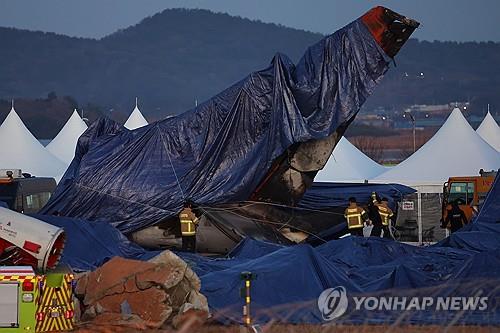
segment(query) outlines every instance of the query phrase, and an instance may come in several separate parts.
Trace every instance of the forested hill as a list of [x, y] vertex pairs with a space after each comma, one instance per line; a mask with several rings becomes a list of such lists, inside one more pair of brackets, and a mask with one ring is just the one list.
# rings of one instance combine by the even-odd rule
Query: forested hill
[[[321, 39], [322, 35], [202, 10], [169, 9], [146, 19], [136, 25], [119, 31], [99, 40], [75, 38], [50, 33], [36, 32], [0, 27], [0, 99], [9, 100], [13, 97], [44, 98], [52, 91], [59, 96], [72, 96], [80, 106], [89, 103], [100, 106], [101, 112], [105, 114], [111, 110], [127, 113], [132, 109], [135, 96], [139, 97], [143, 112], [148, 119], [158, 119], [170, 114], [181, 112], [194, 106], [195, 100], [202, 101], [214, 95], [251, 72], [265, 68], [276, 52], [284, 53], [294, 61], [298, 60], [308, 46]], [[419, 42], [411, 39], [396, 59], [397, 68], [390, 72], [369, 102], [371, 106], [386, 105], [446, 103], [457, 99], [480, 103], [487, 102], [500, 105], [500, 43]], [[0, 110], [0, 118], [4, 118], [6, 110]]]
[[242, 78], [250, 72], [267, 67], [274, 54], [279, 51], [283, 52], [294, 60], [298, 60], [307, 46], [321, 39], [321, 35], [214, 13], [204, 10], [187, 10], [175, 9], [162, 12], [144, 20], [139, 24], [117, 32], [100, 40], [75, 38], [47, 33], [0, 28], [0, 39], [2, 43], [0, 50], [0, 98], [9, 99], [13, 96], [44, 97], [53, 90], [58, 96], [67, 95], [73, 96], [80, 104], [88, 102], [127, 111], [132, 108], [135, 96], [139, 97], [145, 115], [162, 117], [169, 114], [181, 112], [194, 106], [195, 100], [201, 101], [210, 97]]

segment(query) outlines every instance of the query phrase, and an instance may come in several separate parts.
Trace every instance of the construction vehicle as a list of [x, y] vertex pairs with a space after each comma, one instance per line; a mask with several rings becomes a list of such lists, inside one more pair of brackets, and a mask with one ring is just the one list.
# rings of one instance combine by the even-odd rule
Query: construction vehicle
[[443, 188], [442, 215], [441, 222], [443, 228], [447, 227], [445, 223], [447, 216], [448, 210], [451, 209], [451, 203], [457, 201], [461, 210], [465, 213], [466, 218], [469, 223], [476, 214], [477, 214], [480, 208], [493, 184], [497, 171], [486, 172], [481, 169], [478, 176], [451, 177], [444, 183]]
[[21, 169], [0, 169], [0, 202], [4, 202], [7, 207], [18, 212], [30, 214], [32, 213], [36, 213], [47, 203], [56, 187], [56, 182], [54, 178], [38, 177], [33, 177], [26, 173], [22, 173]]
[[0, 206], [0, 333], [63, 331], [72, 330], [74, 326], [75, 304], [73, 296], [74, 282], [74, 275], [69, 269], [57, 267], [64, 247], [65, 235], [63, 229], [6, 208]]

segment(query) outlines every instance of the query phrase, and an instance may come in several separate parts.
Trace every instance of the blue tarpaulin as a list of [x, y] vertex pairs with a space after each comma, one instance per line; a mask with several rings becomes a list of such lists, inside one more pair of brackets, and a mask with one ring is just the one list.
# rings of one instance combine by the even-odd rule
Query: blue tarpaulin
[[157, 223], [163, 219], [177, 214], [187, 198], [199, 204], [209, 205], [247, 200], [265, 177], [276, 160], [295, 144], [326, 138], [339, 129], [343, 132], [389, 67], [390, 59], [377, 43], [364, 23], [359, 19], [309, 48], [296, 66], [285, 55], [277, 54], [268, 68], [255, 72], [218, 95], [187, 112], [132, 131], [121, 128], [109, 120], [102, 120], [92, 124], [79, 141], [75, 158], [60, 182], [55, 193], [43, 210], [42, 214], [52, 214], [55, 210], [66, 216], [111, 223], [123, 232], [128, 233]]
[[151, 258], [159, 253], [158, 251], [147, 251], [130, 241], [114, 227], [108, 224], [100, 223], [95, 223], [83, 220], [58, 216], [53, 216], [34, 214], [32, 216], [47, 223], [63, 228], [66, 235], [66, 240], [64, 250], [61, 258], [61, 262], [70, 266], [74, 271], [85, 271], [92, 270], [100, 266], [113, 257], [118, 256], [131, 259], [146, 260]]
[[[69, 239], [62, 261], [91, 269], [114, 255], [145, 260], [156, 254], [131, 244], [114, 226], [126, 233], [155, 223], [178, 212], [183, 201], [188, 198], [205, 205], [246, 200], [268, 171], [275, 160], [294, 144], [327, 137], [351, 121], [388, 66], [389, 60], [361, 21], [357, 20], [310, 48], [296, 67], [284, 55], [277, 55], [269, 68], [255, 73], [193, 110], [130, 132], [108, 120], [101, 120], [92, 125], [79, 141], [75, 157], [44, 212], [60, 211], [63, 215], [112, 224], [88, 222], [54, 217], [38, 217], [65, 228]], [[327, 288], [343, 287], [350, 298], [346, 313], [333, 321], [340, 323], [388, 323], [444, 324], [453, 323], [500, 325], [500, 307], [496, 303], [500, 295], [500, 232], [498, 224], [500, 182], [498, 176], [475, 222], [435, 246], [416, 247], [380, 238], [349, 237], [328, 242], [316, 247], [307, 244], [285, 247], [246, 239], [226, 258], [213, 259], [194, 254], [179, 253], [200, 276], [204, 293], [216, 319], [223, 322], [241, 322], [243, 300], [240, 296], [241, 271], [250, 271], [258, 276], [252, 283], [252, 314], [256, 324], [275, 320], [292, 323], [325, 323], [317, 304], [319, 295]], [[375, 296], [434, 297], [487, 297], [488, 309], [466, 311], [419, 309], [411, 311], [357, 310], [351, 296]]]
[[224, 322], [240, 322], [242, 300], [239, 296], [239, 289], [242, 285], [239, 272], [250, 271], [258, 276], [252, 283], [252, 309], [255, 322], [265, 323], [272, 319], [292, 323], [324, 323], [317, 305], [317, 299], [324, 289], [339, 286], [345, 287], [348, 295], [363, 297], [377, 296], [430, 297], [435, 301], [440, 297], [487, 297], [487, 309], [463, 311], [436, 311], [432, 308], [409, 311], [358, 311], [351, 300], [346, 314], [334, 322], [354, 324], [367, 323], [391, 323], [401, 318], [403, 323], [420, 324], [447, 324], [453, 321], [458, 324], [500, 325], [500, 306], [497, 302], [500, 292], [498, 288], [500, 281], [500, 211], [499, 207], [500, 179], [499, 173], [476, 221], [436, 245], [428, 247], [417, 247], [379, 238], [348, 237], [326, 243], [315, 248], [308, 245], [284, 247], [249, 239], [242, 241], [228, 259], [210, 259], [194, 255], [183, 256], [200, 276], [202, 281], [202, 291], [207, 297], [217, 319]]
[[[422, 324], [447, 324], [454, 320], [459, 324], [500, 325], [500, 306], [496, 303], [500, 293], [500, 236], [499, 209], [500, 177], [499, 173], [477, 219], [472, 223], [436, 245], [427, 247], [417, 247], [381, 238], [348, 237], [328, 242], [316, 247], [308, 245], [284, 246], [245, 238], [227, 257], [214, 259], [191, 253], [178, 253], [200, 276], [202, 283], [202, 293], [207, 297], [214, 317], [221, 322], [240, 322], [242, 301], [239, 291], [242, 281], [239, 274], [243, 271], [250, 271], [258, 276], [252, 283], [252, 311], [255, 321], [261, 323], [276, 320], [293, 323], [324, 323], [317, 305], [318, 297], [324, 289], [339, 286], [345, 287], [349, 296], [370, 297], [384, 295], [390, 297], [468, 297], [476, 295], [489, 298], [487, 310], [466, 311], [459, 316], [457, 311], [414, 310], [409, 312], [401, 311], [357, 311], [351, 299], [347, 312], [334, 322], [353, 324], [368, 323], [391, 323], [403, 317], [403, 323]], [[144, 261], [159, 253], [145, 250], [130, 242], [116, 229], [108, 224], [96, 223], [61, 217], [34, 215], [39, 219], [64, 228], [68, 238], [62, 261], [82, 270], [93, 269], [115, 255]]]
[[[258, 256], [251, 258], [236, 256], [229, 259], [210, 259], [199, 256], [180, 254], [200, 276], [202, 281], [202, 293], [208, 298], [210, 306], [216, 319], [223, 322], [241, 322], [241, 307], [243, 303], [238, 290], [243, 286], [240, 273], [244, 271], [250, 271], [258, 276], [252, 283], [252, 309], [255, 322], [264, 323], [274, 320], [292, 323], [324, 323], [317, 305], [317, 299], [323, 290], [338, 286], [345, 287], [349, 296], [415, 296], [422, 297], [473, 296], [478, 294], [489, 297], [489, 311], [473, 311], [463, 314], [457, 323], [478, 324], [500, 324], [500, 310], [495, 303], [500, 294], [497, 286], [500, 281], [500, 252], [498, 243], [496, 250], [483, 251], [467, 250], [450, 247], [417, 247], [379, 238], [350, 237], [329, 242], [316, 248], [306, 245], [287, 247], [272, 247], [255, 240], [245, 239], [243, 246], [250, 250], [259, 249]], [[404, 311], [373, 312], [355, 311], [351, 308], [343, 318], [339, 318], [337, 322], [357, 324], [364, 323], [393, 323]], [[438, 324], [449, 323], [457, 312], [441, 312], [438, 317], [433, 310], [408, 312], [403, 323], [424, 324]], [[500, 238], [497, 234], [497, 243]]]
[[326, 209], [334, 207], [347, 207], [349, 203], [349, 198], [352, 197], [356, 198], [357, 202], [361, 204], [365, 204], [369, 201], [371, 193], [376, 192], [382, 198], [387, 198], [389, 202], [389, 207], [396, 212], [396, 203], [402, 200], [405, 195], [417, 192], [413, 188], [399, 184], [387, 184], [339, 183], [315, 182], [311, 188], [306, 191], [298, 206], [303, 208], [314, 209]]

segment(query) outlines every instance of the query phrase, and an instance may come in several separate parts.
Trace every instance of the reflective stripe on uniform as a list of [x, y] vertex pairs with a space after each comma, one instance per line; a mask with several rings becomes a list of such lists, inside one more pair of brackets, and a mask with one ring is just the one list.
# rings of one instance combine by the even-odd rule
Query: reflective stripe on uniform
[[362, 227], [363, 226], [362, 219], [362, 215], [365, 211], [359, 212], [358, 208], [348, 208], [346, 213], [345, 216], [347, 220], [349, 229]]
[[378, 206], [379, 213], [382, 219], [382, 225], [387, 226], [389, 225], [390, 217], [394, 216], [393, 215], [392, 212], [390, 212], [388, 208], [382, 206]]
[[191, 236], [196, 234], [194, 223], [192, 220], [181, 220], [181, 232], [182, 236]]
[[179, 217], [181, 230], [181, 234], [183, 237], [186, 236], [195, 236], [196, 232], [196, 226], [198, 219], [195, 215], [189, 208], [185, 208], [179, 213]]

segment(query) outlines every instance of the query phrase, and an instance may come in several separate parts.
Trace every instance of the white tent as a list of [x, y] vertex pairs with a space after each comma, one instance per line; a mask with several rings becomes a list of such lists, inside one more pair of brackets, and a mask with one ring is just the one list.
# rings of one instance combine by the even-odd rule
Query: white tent
[[48, 144], [46, 148], [53, 154], [68, 165], [70, 164], [74, 157], [76, 147], [78, 139], [83, 132], [87, 129], [87, 125], [85, 123], [81, 118], [78, 113], [76, 108], [73, 113], [66, 123], [55, 138]]
[[135, 107], [127, 120], [123, 126], [130, 130], [136, 129], [149, 124], [140, 111], [138, 107], [138, 102], [136, 97], [136, 102]]
[[20, 169], [24, 172], [37, 176], [53, 177], [59, 179], [66, 169], [66, 165], [43, 147], [40, 143], [30, 132], [12, 107], [10, 112], [0, 127], [0, 169]]
[[446, 236], [445, 231], [439, 227], [441, 214], [442, 187], [449, 177], [458, 176], [471, 176], [478, 175], [481, 168], [485, 170], [497, 170], [500, 166], [500, 154], [480, 137], [472, 128], [462, 114], [460, 110], [455, 108], [446, 121], [436, 134], [423, 146], [406, 160], [372, 180], [379, 183], [401, 183], [417, 189], [417, 193], [405, 198], [407, 202], [399, 209], [397, 224], [407, 229], [416, 229], [416, 234], [411, 234], [412, 240], [422, 244], [424, 239], [438, 240]]
[[477, 128], [476, 132], [487, 142], [498, 151], [500, 152], [500, 128], [492, 116], [489, 111], [488, 112], [478, 128]]
[[366, 178], [366, 180], [374, 178], [388, 169], [374, 161], [352, 144], [344, 137], [342, 137], [334, 149], [327, 163], [323, 169], [319, 171], [314, 181], [325, 182], [363, 182]]
[[479, 169], [490, 170], [497, 170], [500, 166], [500, 154], [480, 137], [471, 127], [458, 108], [455, 108], [441, 128], [429, 141], [416, 152], [401, 163], [373, 179], [374, 182], [394, 182], [412, 186], [437, 185], [441, 186], [450, 176], [463, 176], [478, 175]]

